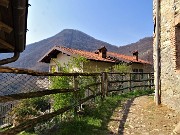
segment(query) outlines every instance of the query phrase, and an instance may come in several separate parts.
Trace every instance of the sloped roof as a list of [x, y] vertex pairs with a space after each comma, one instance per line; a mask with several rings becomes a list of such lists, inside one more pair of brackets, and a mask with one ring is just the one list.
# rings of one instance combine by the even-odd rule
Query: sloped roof
[[148, 64], [152, 64], [150, 62], [140, 59], [138, 59], [138, 62], [135, 58], [135, 57], [121, 54], [116, 53], [112, 52], [108, 52], [106, 53], [110, 56], [112, 56], [116, 58], [125, 62], [129, 62], [127, 63], [132, 62], [137, 63]]
[[56, 46], [54, 47], [42, 57], [39, 61], [40, 62], [50, 63], [51, 58], [56, 58], [59, 53], [61, 52], [71, 56], [75, 56], [74, 57], [79, 55], [80, 56], [84, 57], [89, 60], [100, 61], [105, 62], [118, 63], [122, 62], [131, 63], [131, 62], [145, 64], [150, 64], [150, 62], [139, 59], [138, 58], [138, 62], [133, 56], [129, 56], [125, 55], [112, 52], [107, 52], [107, 56], [106, 58], [102, 58], [101, 56], [94, 52], [92, 52], [81, 50], [69, 48], [61, 46]]

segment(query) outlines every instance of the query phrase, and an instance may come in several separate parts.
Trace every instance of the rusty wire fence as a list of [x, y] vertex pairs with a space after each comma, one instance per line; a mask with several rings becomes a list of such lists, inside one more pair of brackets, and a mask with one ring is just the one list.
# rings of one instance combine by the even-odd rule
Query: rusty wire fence
[[[82, 104], [90, 103], [95, 101], [96, 97], [101, 97], [97, 99], [102, 99], [110, 93], [115, 92], [119, 94], [130, 91], [136, 89], [151, 89], [153, 86], [153, 73], [105, 73], [107, 72], [99, 73], [57, 73], [39, 72], [31, 70], [20, 69], [5, 67], [0, 67], [0, 121], [0, 127], [4, 127], [13, 124], [15, 126], [1, 133], [15, 134], [20, 132], [37, 124], [42, 122], [47, 121], [58, 115], [61, 115], [65, 112], [70, 111], [76, 112], [81, 109]], [[49, 103], [50, 107], [45, 111], [36, 117], [32, 117], [26, 120], [22, 121], [22, 123], [18, 123], [17, 125], [13, 122], [15, 118], [11, 114], [12, 109], [18, 106], [19, 102], [25, 99], [30, 99], [38, 97], [48, 97], [50, 98]], [[53, 95], [57, 95], [58, 94], [65, 94], [72, 95], [67, 105], [62, 107], [58, 109], [53, 109], [54, 103]]]

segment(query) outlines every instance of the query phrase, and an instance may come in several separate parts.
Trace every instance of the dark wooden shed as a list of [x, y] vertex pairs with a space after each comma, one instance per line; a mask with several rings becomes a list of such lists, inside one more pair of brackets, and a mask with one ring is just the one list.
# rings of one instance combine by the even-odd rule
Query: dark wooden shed
[[20, 52], [24, 51], [26, 43], [26, 38], [27, 22], [28, 4], [28, 0], [0, 0], [0, 53], [14, 53], [14, 56], [5, 60], [0, 60], [0, 65], [14, 61], [17, 59], [18, 59]]

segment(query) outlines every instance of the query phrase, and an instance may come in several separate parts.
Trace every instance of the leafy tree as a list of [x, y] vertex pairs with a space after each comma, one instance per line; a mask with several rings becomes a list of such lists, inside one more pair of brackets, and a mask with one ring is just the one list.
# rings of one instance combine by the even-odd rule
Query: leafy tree
[[130, 65], [129, 67], [127, 64], [117, 64], [119, 65], [114, 65], [113, 68], [114, 73], [115, 72], [128, 73], [131, 71]]
[[[63, 66], [62, 67], [58, 61], [55, 62], [59, 69], [61, 69], [61, 72], [67, 73], [68, 72], [82, 72], [83, 70], [83, 64], [89, 62], [84, 57], [78, 56], [80, 57], [75, 57], [71, 58], [71, 60], [65, 65]], [[64, 93], [62, 94], [57, 94], [53, 95], [53, 106], [55, 110], [56, 110], [63, 107], [74, 103], [75, 99], [76, 100], [73, 93]], [[73, 77], [61, 76], [58, 76], [50, 78], [51, 82], [51, 89], [58, 89], [69, 88], [73, 88]], [[85, 94], [82, 93], [84, 93], [82, 89], [81, 93], [80, 91], [77, 96], [79, 97]], [[83, 77], [78, 77], [78, 81], [81, 78]]]

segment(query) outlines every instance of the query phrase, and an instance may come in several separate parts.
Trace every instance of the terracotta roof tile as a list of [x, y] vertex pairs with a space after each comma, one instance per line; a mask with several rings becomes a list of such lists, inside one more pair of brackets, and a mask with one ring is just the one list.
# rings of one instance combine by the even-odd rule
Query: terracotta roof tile
[[69, 48], [61, 46], [56, 46], [52, 48], [46, 55], [42, 57], [39, 61], [47, 63], [49, 63], [52, 55], [57, 55], [57, 51], [60, 52], [67, 53], [65, 54], [72, 55], [77, 55], [82, 56], [89, 60], [101, 61], [106, 62], [110, 62], [114, 63], [119, 62], [126, 62], [128, 63], [133, 62], [147, 64], [152, 64], [149, 62], [144, 60], [138, 59], [138, 61], [134, 58], [136, 57], [120, 54], [112, 52], [108, 52], [107, 50], [107, 57], [105, 58], [101, 58], [103, 57], [98, 54], [98, 53], [81, 50]]
[[130, 56], [116, 53], [112, 52], [107, 52], [107, 55], [115, 57], [120, 60], [128, 62], [134, 62], [138, 63], [151, 64], [150, 62], [140, 59], [138, 59], [138, 62], [134, 56]]
[[[136, 57], [120, 54], [112, 52], [107, 52], [107, 58], [103, 58], [98, 55], [97, 53], [85, 51], [84, 50], [80, 50], [69, 48], [64, 47], [60, 46], [58, 47], [61, 48], [63, 50], [70, 52], [70, 53], [79, 55], [91, 60], [95, 60], [107, 62], [117, 62], [117, 60], [122, 61], [129, 62], [127, 63], [131, 62], [142, 63], [146, 64], [150, 64], [150, 62], [144, 60], [138, 59], [138, 61], [134, 58]], [[111, 59], [114, 57], [115, 57], [115, 59]]]
[[60, 49], [66, 51], [70, 52], [72, 54], [79, 55], [84, 57], [90, 60], [94, 60], [108, 62], [114, 62], [116, 61], [112, 60], [100, 57], [99, 55], [93, 52], [90, 52], [82, 50], [75, 49], [63, 47], [61, 46], [59, 46]]

